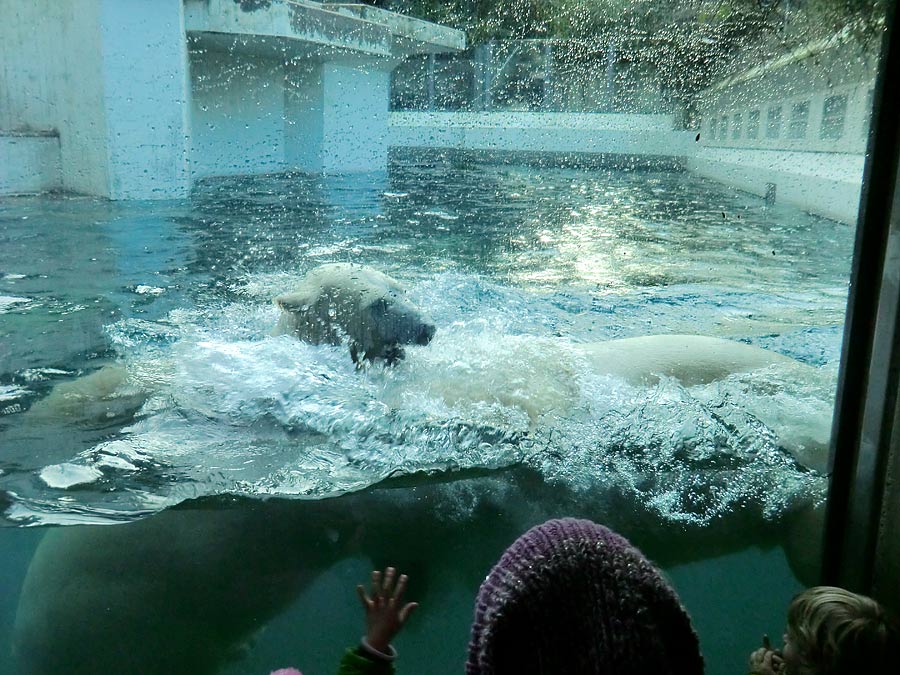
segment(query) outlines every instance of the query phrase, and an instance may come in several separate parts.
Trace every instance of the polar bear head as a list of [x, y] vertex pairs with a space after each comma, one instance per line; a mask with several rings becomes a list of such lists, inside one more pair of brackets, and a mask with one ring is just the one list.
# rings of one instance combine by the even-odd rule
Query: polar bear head
[[335, 344], [348, 343], [354, 362], [381, 360], [391, 364], [404, 356], [403, 345], [427, 345], [437, 330], [432, 321], [407, 298], [403, 287], [394, 279], [370, 267], [346, 263], [334, 263], [320, 266], [308, 272], [299, 286], [292, 292], [275, 298], [275, 303], [283, 311], [273, 334], [291, 334], [311, 344]]

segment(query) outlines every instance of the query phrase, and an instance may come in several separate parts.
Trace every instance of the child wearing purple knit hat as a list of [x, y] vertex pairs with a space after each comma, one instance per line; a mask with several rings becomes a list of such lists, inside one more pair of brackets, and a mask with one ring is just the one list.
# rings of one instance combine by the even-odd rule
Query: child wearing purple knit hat
[[[477, 596], [466, 670], [467, 675], [702, 675], [704, 669], [698, 639], [688, 616], [675, 593], [656, 568], [623, 537], [593, 522], [568, 518], [548, 521], [525, 532], [508, 548], [482, 584]], [[345, 653], [338, 675], [390, 675], [396, 653], [390, 643], [417, 604], [402, 602], [407, 579], [402, 574], [394, 585], [395, 570], [388, 568], [383, 576], [373, 571], [372, 596], [357, 588], [367, 614], [368, 632], [360, 646]]]
[[467, 675], [522, 675], [535, 674], [598, 675], [701, 675], [704, 669], [698, 639], [687, 614], [676, 594], [660, 573], [627, 539], [591, 521], [568, 518], [548, 521], [525, 532], [506, 551], [483, 583], [477, 597], [466, 671]]

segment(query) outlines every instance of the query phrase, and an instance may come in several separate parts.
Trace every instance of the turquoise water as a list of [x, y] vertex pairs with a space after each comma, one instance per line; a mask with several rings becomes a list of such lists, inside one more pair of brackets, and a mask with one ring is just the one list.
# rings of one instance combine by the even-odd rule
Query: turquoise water
[[[762, 629], [779, 636], [781, 609], [798, 584], [781, 549], [797, 531], [797, 514], [822, 502], [826, 479], [788, 452], [779, 425], [786, 420], [814, 433], [829, 418], [839, 353], [853, 230], [683, 174], [452, 164], [435, 159], [395, 163], [387, 176], [318, 178], [290, 175], [211, 180], [182, 202], [119, 204], [60, 196], [0, 201], [0, 487], [7, 503], [2, 539], [13, 590], [20, 582], [35, 536], [17, 526], [66, 524], [43, 543], [27, 614], [43, 603], [71, 633], [54, 639], [148, 672], [175, 672], [151, 661], [173, 652], [186, 673], [214, 672], [219, 656], [236, 658], [222, 672], [249, 673], [294, 663], [308, 673], [328, 672], [338, 644], [355, 640], [361, 627], [352, 590], [371, 564], [399, 563], [411, 572], [423, 609], [402, 640], [404, 672], [459, 673], [474, 592], [493, 560], [527, 526], [556, 515], [583, 515], [613, 525], [665, 567], [695, 613], [712, 673], [739, 672]], [[399, 368], [356, 370], [345, 347], [313, 346], [268, 334], [279, 315], [270, 298], [291, 289], [314, 265], [337, 261], [365, 262], [403, 281], [413, 302], [428, 309], [439, 330], [430, 346], [409, 348]], [[761, 347], [798, 360], [803, 372], [740, 374], [689, 387], [670, 379], [636, 385], [598, 371], [578, 356], [585, 346], [618, 338], [673, 333], [707, 334]], [[41, 409], [54, 386], [79, 379], [110, 363], [124, 367], [130, 388], [119, 416], [52, 415]], [[103, 594], [126, 598], [114, 629], [121, 654], [101, 631], [81, 635], [73, 627], [110, 600]], [[65, 609], [58, 606], [67, 582], [106, 564], [129, 584], [101, 584]], [[6, 642], [15, 604], [11, 599], [0, 616]], [[92, 530], [87, 523], [134, 522]]]

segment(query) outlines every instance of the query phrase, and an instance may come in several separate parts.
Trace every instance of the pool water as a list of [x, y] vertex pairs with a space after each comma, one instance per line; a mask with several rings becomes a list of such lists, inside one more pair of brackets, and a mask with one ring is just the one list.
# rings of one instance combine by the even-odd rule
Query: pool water
[[[729, 190], [686, 173], [459, 164], [427, 155], [393, 163], [389, 174], [331, 178], [285, 175], [207, 180], [188, 201], [121, 204], [56, 195], [0, 201], [0, 489], [5, 508], [9, 598], [0, 621], [7, 642], [24, 569], [36, 539], [23, 525], [55, 525], [34, 561], [26, 615], [100, 559], [131, 581], [84, 592], [59, 621], [70, 626], [118, 593], [128, 611], [114, 624], [121, 653], [92, 633], [70, 641], [95, 657], [104, 651], [145, 672], [169, 672], [153, 636], [178, 655], [183, 672], [249, 673], [292, 664], [309, 673], [328, 671], [362, 629], [353, 589], [373, 564], [404, 564], [423, 607], [402, 641], [401, 672], [460, 672], [474, 592], [490, 565], [521, 530], [548, 517], [571, 514], [608, 522], [665, 567], [695, 616], [712, 673], [739, 672], [763, 629], [778, 635], [781, 609], [799, 585], [782, 550], [793, 514], [821, 505], [827, 480], [818, 469], [798, 462], [781, 441], [776, 422], [786, 419], [819, 432], [830, 421], [852, 250], [853, 228]], [[346, 346], [314, 346], [270, 333], [279, 315], [271, 298], [294, 287], [313, 266], [338, 260], [367, 264], [398, 278], [439, 327], [431, 345], [411, 348], [395, 368], [354, 368]], [[682, 333], [722, 337], [796, 358], [802, 371], [745, 373], [688, 386], [670, 378], [636, 385], [599, 371], [579, 357], [584, 346], [633, 336]], [[38, 414], [52, 387], [84, 377], [111, 363], [123, 367], [134, 397], [124, 397], [122, 416], [99, 418]], [[185, 638], [204, 625], [215, 636]]]

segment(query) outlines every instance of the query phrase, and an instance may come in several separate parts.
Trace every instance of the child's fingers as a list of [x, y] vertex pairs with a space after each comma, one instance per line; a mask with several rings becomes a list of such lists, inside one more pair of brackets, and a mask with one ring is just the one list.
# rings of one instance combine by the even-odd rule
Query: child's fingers
[[381, 594], [387, 596], [392, 592], [393, 583], [396, 570], [392, 567], [389, 567], [385, 570], [383, 582], [381, 590]]
[[360, 584], [356, 586], [357, 593], [359, 597], [364, 608], [368, 609], [370, 605], [371, 601], [367, 595], [365, 591], [364, 586]]
[[401, 610], [399, 614], [399, 620], [401, 624], [404, 623], [414, 610], [418, 607], [418, 603], [412, 602], [404, 606]]
[[372, 592], [373, 596], [381, 595], [382, 583], [382, 576], [380, 570], [372, 570], [371, 580]]
[[399, 603], [400, 602], [405, 591], [408, 579], [407, 575], [401, 574], [399, 578], [395, 589], [393, 595], [393, 599]]

